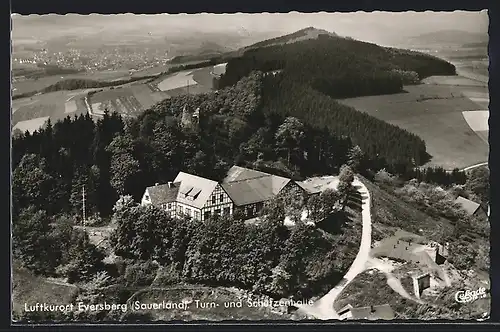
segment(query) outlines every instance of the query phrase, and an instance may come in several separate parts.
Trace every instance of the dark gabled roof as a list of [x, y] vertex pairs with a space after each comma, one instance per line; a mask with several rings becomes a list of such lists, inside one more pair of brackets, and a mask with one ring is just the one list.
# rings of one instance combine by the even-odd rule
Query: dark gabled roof
[[176, 201], [177, 196], [180, 186], [180, 182], [173, 182], [170, 187], [169, 184], [165, 184], [152, 186], [146, 189], [150, 197], [152, 204], [162, 204]]
[[232, 182], [253, 179], [267, 176], [271, 176], [271, 174], [259, 171], [238, 166], [232, 166], [227, 173], [225, 179], [224, 177], [223, 183], [227, 183]]
[[311, 194], [316, 194], [321, 193], [322, 189], [322, 186], [318, 185], [314, 185], [314, 184], [301, 181], [296, 181], [296, 184], [308, 193]]
[[234, 203], [235, 205], [239, 206], [266, 201], [273, 198], [275, 196], [291, 181], [290, 179], [258, 171], [237, 166], [233, 166], [228, 172], [226, 177], [223, 181], [222, 186]]
[[460, 204], [463, 210], [464, 209], [467, 213], [467, 214], [472, 215], [480, 208], [480, 204], [477, 203], [465, 198], [461, 196], [459, 196], [455, 201], [456, 204]]
[[383, 320], [391, 320], [395, 318], [395, 315], [393, 310], [388, 303], [383, 305], [371, 306], [364, 307], [354, 308], [349, 309], [352, 315], [352, 319]]

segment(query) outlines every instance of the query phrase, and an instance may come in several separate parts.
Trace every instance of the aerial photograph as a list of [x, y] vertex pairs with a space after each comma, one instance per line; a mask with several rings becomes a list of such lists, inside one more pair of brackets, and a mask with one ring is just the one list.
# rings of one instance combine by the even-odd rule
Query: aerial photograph
[[11, 15], [12, 241], [11, 315], [13, 324], [98, 323], [144, 324], [165, 322], [286, 321], [468, 320], [483, 321], [490, 317], [489, 131], [488, 56], [488, 12], [484, 11], [209, 14]]

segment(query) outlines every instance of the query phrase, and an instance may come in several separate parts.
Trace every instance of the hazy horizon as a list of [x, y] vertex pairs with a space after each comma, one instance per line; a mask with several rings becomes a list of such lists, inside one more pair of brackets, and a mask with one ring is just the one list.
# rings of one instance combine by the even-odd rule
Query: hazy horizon
[[479, 12], [462, 11], [446, 12], [391, 12], [315, 13], [262, 13], [210, 14], [206, 13], [192, 14], [122, 14], [104, 15], [100, 14], [82, 15], [76, 14], [58, 15], [54, 14], [44, 15], [12, 15], [12, 39], [31, 39], [46, 40], [78, 32], [84, 37], [88, 30], [88, 34], [126, 32], [146, 30], [161, 37], [171, 34], [182, 34], [198, 32], [207, 34], [222, 33], [245, 35], [269, 33], [274, 35], [290, 33], [310, 26], [357, 39], [378, 43], [385, 43], [395, 39], [416, 36], [423, 34], [445, 30], [454, 30], [488, 34], [488, 19], [487, 10]]

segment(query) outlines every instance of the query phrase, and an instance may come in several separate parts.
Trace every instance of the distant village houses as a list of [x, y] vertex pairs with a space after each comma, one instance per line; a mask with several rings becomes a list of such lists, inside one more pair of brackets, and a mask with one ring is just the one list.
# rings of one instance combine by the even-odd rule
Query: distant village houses
[[172, 216], [179, 217], [185, 215], [203, 221], [214, 215], [231, 215], [237, 211], [247, 220], [258, 215], [265, 203], [284, 191], [295, 188], [306, 194], [312, 194], [299, 183], [287, 178], [237, 166], [233, 166], [228, 172], [222, 183], [182, 172], [181, 171], [173, 181], [166, 184], [158, 184], [146, 188], [141, 201], [141, 205], [152, 205], [162, 208]]

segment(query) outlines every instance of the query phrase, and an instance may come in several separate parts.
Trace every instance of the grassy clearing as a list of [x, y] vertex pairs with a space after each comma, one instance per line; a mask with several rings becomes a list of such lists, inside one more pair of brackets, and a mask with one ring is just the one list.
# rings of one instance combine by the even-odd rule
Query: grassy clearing
[[19, 313], [24, 310], [24, 304], [33, 305], [37, 303], [43, 303], [61, 305], [71, 303], [76, 295], [78, 291], [77, 287], [69, 285], [59, 284], [53, 283], [42, 277], [38, 277], [34, 275], [14, 262], [13, 264], [12, 287], [12, 295], [13, 311]]
[[13, 130], [19, 130], [24, 133], [24, 132], [28, 131], [31, 133], [43, 127], [49, 118], [49, 116], [44, 116], [46, 117], [42, 117], [29, 120], [21, 121], [17, 122], [15, 126], [14, 125]]
[[403, 298], [388, 285], [386, 275], [376, 270], [368, 270], [358, 275], [349, 285], [348, 284], [339, 295], [334, 304], [334, 309], [338, 311], [348, 304], [350, 304], [354, 307], [363, 307], [375, 305], [389, 304], [396, 314], [400, 313], [410, 308], [417, 309], [418, 305], [416, 302]]
[[[374, 228], [381, 232], [385, 232], [387, 236], [393, 235], [395, 230], [400, 229], [412, 233], [417, 234], [434, 241], [440, 242], [441, 239], [453, 233], [454, 226], [449, 221], [443, 218], [438, 219], [430, 216], [418, 210], [407, 203], [382, 189], [368, 180], [361, 179], [371, 193], [372, 203], [372, 221]], [[392, 229], [393, 233], [389, 233]]]
[[214, 67], [210, 66], [193, 71], [193, 80], [202, 85], [206, 87], [213, 88], [213, 80], [214, 76], [211, 73], [214, 68]]
[[432, 76], [423, 80], [423, 84], [430, 85], [453, 86], [459, 86], [478, 87], [482, 87], [485, 85], [484, 82], [476, 81], [477, 80], [472, 80], [468, 78], [460, 76]]
[[[247, 302], [238, 291], [232, 289], [221, 287], [214, 288], [199, 286], [179, 286], [172, 288], [161, 288], [147, 289], [139, 292], [130, 298], [130, 302], [139, 301], [142, 303], [160, 303], [164, 301], [175, 303], [179, 303], [183, 301], [187, 301], [191, 302], [186, 310], [180, 309], [139, 311], [150, 314], [154, 320], [172, 321], [173, 320], [207, 320], [211, 321], [228, 320], [277, 320], [290, 319], [289, 315], [282, 315], [272, 312], [267, 307], [257, 307], [249, 306]], [[238, 308], [236, 307], [226, 308], [224, 304], [237, 302], [241, 299], [243, 304]], [[207, 304], [205, 308], [200, 304]], [[195, 300], [199, 301], [197, 306]]]
[[192, 74], [193, 70], [187, 70], [185, 71], [181, 71], [167, 76], [160, 80], [160, 81], [157, 85], [161, 91], [166, 91], [184, 87], [189, 85], [193, 85], [198, 84], [193, 80], [193, 76]]
[[157, 92], [153, 92], [148, 85], [144, 84], [138, 84], [130, 87], [133, 95], [137, 100], [141, 106], [143, 110], [147, 109], [159, 102], [170, 97], [167, 93], [159, 91]]
[[[463, 94], [466, 88], [462, 87], [458, 88], [440, 85], [438, 86], [422, 84], [422, 85], [406, 87], [407, 93], [391, 95], [362, 97], [341, 100], [341, 102], [378, 118], [407, 130], [421, 137], [426, 143], [428, 153], [433, 156], [430, 165], [437, 165], [451, 169], [456, 167], [461, 168], [488, 160], [489, 149], [481, 137], [471, 130], [461, 112], [468, 111], [485, 110]], [[477, 92], [475, 87], [472, 91]]]
[[212, 91], [211, 88], [205, 86], [203, 85], [197, 84], [192, 86], [186, 87], [188, 86], [178, 88], [176, 89], [166, 91], [167, 94], [172, 97], [182, 95], [188, 94], [188, 93], [193, 95], [207, 93]]

